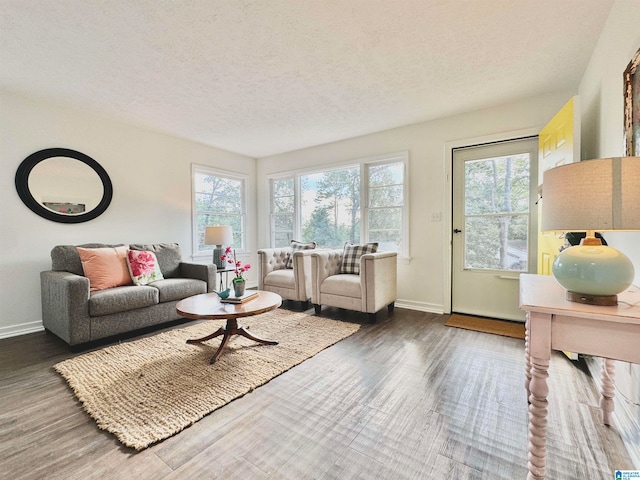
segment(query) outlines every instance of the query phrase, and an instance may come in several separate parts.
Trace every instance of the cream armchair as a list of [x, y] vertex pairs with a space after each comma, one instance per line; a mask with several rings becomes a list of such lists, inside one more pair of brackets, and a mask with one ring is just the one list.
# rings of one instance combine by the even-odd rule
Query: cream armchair
[[306, 310], [311, 294], [311, 259], [310, 255], [314, 250], [295, 251], [292, 256], [292, 269], [285, 268], [287, 256], [292, 250], [288, 247], [282, 248], [258, 249], [258, 289], [276, 293], [285, 299], [302, 302], [302, 307]]
[[311, 297], [316, 314], [320, 314], [322, 305], [330, 306], [368, 313], [371, 321], [375, 321], [377, 312], [387, 305], [389, 313], [393, 312], [395, 301], [397, 297], [397, 252], [382, 252], [365, 254], [360, 257], [360, 274], [346, 274], [340, 273], [343, 250], [313, 250], [311, 254]]

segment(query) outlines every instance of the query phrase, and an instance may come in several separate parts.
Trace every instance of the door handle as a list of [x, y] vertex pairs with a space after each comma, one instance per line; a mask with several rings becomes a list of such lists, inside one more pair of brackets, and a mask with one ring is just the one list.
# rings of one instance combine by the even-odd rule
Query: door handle
[[462, 230], [455, 228], [453, 231], [453, 233], [461, 233], [462, 231]]

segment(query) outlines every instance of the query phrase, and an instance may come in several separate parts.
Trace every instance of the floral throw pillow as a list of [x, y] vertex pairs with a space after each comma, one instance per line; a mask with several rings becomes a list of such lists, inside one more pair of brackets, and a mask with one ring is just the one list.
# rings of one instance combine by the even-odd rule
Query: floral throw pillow
[[307, 250], [316, 248], [316, 242], [312, 242], [304, 243], [293, 240], [291, 240], [290, 249], [289, 253], [287, 255], [285, 263], [285, 269], [293, 269], [293, 254], [298, 251]]
[[157, 258], [153, 252], [148, 251], [128, 250], [127, 255], [127, 264], [132, 281], [136, 285], [146, 285], [150, 283], [164, 278], [160, 269]]
[[378, 243], [370, 243], [359, 245], [357, 245], [346, 242], [344, 248], [341, 266], [340, 273], [345, 274], [360, 274], [360, 257], [364, 254], [377, 253]]

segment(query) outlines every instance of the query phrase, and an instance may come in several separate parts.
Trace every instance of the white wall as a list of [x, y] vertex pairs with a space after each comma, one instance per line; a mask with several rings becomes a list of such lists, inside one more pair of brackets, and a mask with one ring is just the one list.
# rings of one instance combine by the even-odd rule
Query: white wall
[[[623, 72], [636, 51], [640, 48], [640, 2], [636, 0], [626, 1], [617, 0], [612, 9], [579, 87], [582, 104], [582, 150], [584, 159], [609, 157], [625, 155], [623, 139]], [[617, 427], [621, 432], [635, 465], [640, 467], [640, 408], [622, 399], [623, 394], [633, 402], [640, 404], [640, 366], [616, 361], [616, 383], [617, 389], [615, 407]], [[631, 259], [636, 271], [634, 284], [640, 287], [640, 233], [620, 232], [612, 233], [605, 233], [608, 244], [622, 251]], [[599, 381], [599, 362], [591, 362], [590, 368], [595, 379]]]
[[[54, 245], [92, 242], [117, 243], [141, 243], [178, 242], [182, 247], [184, 259], [190, 260], [192, 252], [191, 217], [191, 164], [195, 163], [235, 171], [249, 176], [249, 225], [255, 225], [255, 159], [113, 121], [4, 92], [0, 92], [0, 154], [2, 169], [0, 180], [0, 304], [0, 338], [41, 328], [41, 317], [39, 271], [51, 268], [50, 251]], [[89, 155], [105, 168], [113, 184], [113, 200], [106, 212], [95, 220], [78, 224], [62, 224], [49, 221], [36, 215], [21, 202], [13, 185], [17, 166], [30, 154], [41, 149], [53, 147], [70, 148]], [[255, 252], [255, 229], [249, 232], [249, 247]]]
[[[583, 108], [582, 121], [582, 153], [583, 159], [624, 156], [623, 73], [634, 54], [640, 47], [640, 1], [617, 1], [612, 9], [579, 88]], [[616, 233], [605, 234], [607, 242], [630, 257], [636, 269], [635, 284], [640, 286], [640, 233]]]
[[398, 304], [419, 310], [441, 312], [449, 308], [445, 303], [445, 288], [449, 288], [443, 280], [450, 259], [445, 239], [445, 229], [449, 227], [447, 221], [431, 222], [431, 213], [441, 213], [443, 217], [452, 215], [450, 211], [445, 211], [446, 201], [445, 194], [449, 194], [448, 185], [445, 175], [445, 144], [466, 139], [471, 139], [533, 128], [538, 131], [575, 92], [561, 92], [537, 97], [491, 108], [404, 127], [271, 157], [260, 159], [257, 166], [258, 188], [258, 198], [266, 200], [259, 204], [258, 225], [258, 241], [261, 246], [268, 245], [268, 175], [290, 170], [363, 158], [401, 151], [409, 151], [410, 235], [411, 263], [398, 266]]

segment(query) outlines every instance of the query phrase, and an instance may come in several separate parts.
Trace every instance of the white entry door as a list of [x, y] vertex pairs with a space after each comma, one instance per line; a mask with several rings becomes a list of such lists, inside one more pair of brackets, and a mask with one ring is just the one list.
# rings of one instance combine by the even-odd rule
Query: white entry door
[[453, 154], [452, 283], [452, 311], [456, 312], [524, 322], [524, 314], [519, 308], [519, 274], [536, 271], [537, 239], [537, 182], [538, 142], [537, 137], [453, 150]]

